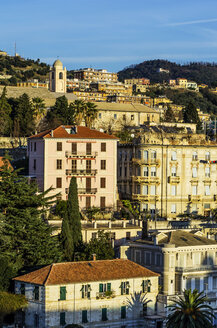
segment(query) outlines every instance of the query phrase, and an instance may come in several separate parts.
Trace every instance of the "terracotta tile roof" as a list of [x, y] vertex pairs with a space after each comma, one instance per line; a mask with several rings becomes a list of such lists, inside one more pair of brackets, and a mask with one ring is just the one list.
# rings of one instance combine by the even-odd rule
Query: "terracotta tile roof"
[[[107, 134], [99, 131], [82, 126], [78, 126], [76, 127], [77, 129], [76, 133], [70, 134], [72, 133], [68, 133], [66, 129], [69, 129], [75, 127], [71, 125], [67, 126], [62, 125], [52, 130], [51, 129], [29, 137], [31, 139], [36, 138], [65, 138], [70, 139], [68, 138], [77, 139], [114, 139], [118, 140], [118, 138], [112, 135]], [[53, 132], [53, 137], [51, 135]]]
[[49, 265], [43, 268], [27, 274], [14, 278], [14, 280], [30, 283], [42, 285], [54, 285], [76, 283], [83, 282], [104, 281], [111, 280], [124, 279], [144, 277], [156, 277], [160, 275], [143, 267], [131, 261], [123, 259], [116, 259], [114, 260], [84, 261], [82, 262], [73, 262], [57, 263]]

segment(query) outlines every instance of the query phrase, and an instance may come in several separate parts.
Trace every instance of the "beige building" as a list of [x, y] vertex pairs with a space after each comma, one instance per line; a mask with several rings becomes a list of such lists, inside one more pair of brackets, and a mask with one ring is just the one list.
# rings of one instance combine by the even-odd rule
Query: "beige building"
[[[25, 315], [18, 315], [15, 323], [25, 325], [26, 328], [60, 328], [72, 323], [81, 325], [85, 328], [94, 327], [111, 327], [118, 328], [122, 327], [131, 328], [161, 328], [162, 324], [163, 318], [157, 315], [157, 305], [156, 300], [158, 292], [158, 279], [159, 275], [133, 262], [123, 259], [118, 259], [114, 260], [108, 260], [58, 263], [49, 265], [25, 275], [15, 278], [15, 294], [25, 294], [28, 301], [28, 307], [25, 311]], [[146, 304], [145, 299], [151, 301]]]
[[94, 102], [106, 102], [107, 98], [107, 94], [102, 92], [83, 91], [82, 91], [73, 91], [73, 94], [79, 99], [89, 102], [89, 101]]
[[94, 127], [98, 129], [109, 130], [109, 129], [114, 130], [119, 130], [125, 125], [137, 126], [144, 123], [149, 122], [159, 122], [160, 113], [154, 109], [149, 107], [142, 104], [138, 104], [130, 103], [132, 104], [113, 103], [104, 102], [100, 103], [96, 103], [98, 110], [98, 116], [94, 123]]
[[132, 95], [132, 86], [128, 85], [124, 85], [123, 83], [119, 82], [112, 82], [104, 81], [100, 82], [100, 81], [98, 82], [94, 82], [90, 84], [90, 88], [98, 92], [103, 92], [107, 94], [123, 94]]
[[76, 78], [80, 80], [85, 80], [91, 82], [102, 81], [106, 81], [117, 82], [118, 79], [117, 74], [118, 73], [113, 73], [109, 72], [105, 69], [99, 69], [87, 68], [83, 68], [85, 69], [76, 70], [73, 72], [74, 78]]
[[50, 71], [50, 86], [49, 84], [50, 91], [64, 93], [66, 93], [66, 77], [67, 71], [66, 73], [66, 68], [63, 68], [63, 65], [61, 61], [60, 60], [56, 60], [53, 65], [53, 66]]
[[132, 79], [125, 79], [124, 82], [125, 85], [150, 85], [150, 80], [146, 78], [136, 79], [138, 78], [134, 78]]
[[[160, 294], [158, 295], [159, 309], [161, 303], [161, 312], [166, 312], [165, 306], [169, 304], [172, 296], [181, 295], [184, 289], [196, 289], [200, 292], [204, 292], [210, 300], [209, 304], [213, 309], [215, 316], [217, 313], [217, 241], [205, 238], [201, 232], [190, 233], [179, 230], [170, 232], [153, 234], [152, 238], [148, 238], [130, 243], [129, 245], [121, 247], [121, 257], [129, 259], [152, 270], [161, 274], [160, 281]], [[217, 324], [216, 318], [213, 324]]]
[[48, 89], [49, 83], [47, 82], [40, 82], [36, 79], [32, 80], [34, 81], [20, 82], [17, 83], [17, 87], [25, 87], [40, 88], [44, 88]]
[[177, 80], [177, 85], [182, 88], [186, 88], [187, 84], [187, 79], [183, 78], [177, 78], [176, 82]]
[[195, 133], [195, 124], [164, 124], [162, 125], [152, 124], [130, 129], [134, 137], [132, 144], [120, 143], [118, 147], [118, 183], [119, 193], [121, 197], [130, 199], [138, 203], [141, 211], [147, 211], [153, 215], [158, 215], [162, 217], [173, 218], [180, 214], [187, 214], [194, 213], [209, 216], [211, 209], [216, 208], [217, 202], [217, 170], [216, 166], [217, 154], [217, 144], [206, 139], [205, 135]]

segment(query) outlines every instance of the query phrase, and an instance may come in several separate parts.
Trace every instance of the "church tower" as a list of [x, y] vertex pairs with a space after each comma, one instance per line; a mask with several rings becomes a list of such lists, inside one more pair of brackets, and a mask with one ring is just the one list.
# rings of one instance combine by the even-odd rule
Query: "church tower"
[[53, 66], [50, 71], [49, 86], [50, 91], [62, 93], [66, 93], [66, 68], [63, 68], [63, 65], [61, 61], [60, 60], [56, 60], [53, 65]]

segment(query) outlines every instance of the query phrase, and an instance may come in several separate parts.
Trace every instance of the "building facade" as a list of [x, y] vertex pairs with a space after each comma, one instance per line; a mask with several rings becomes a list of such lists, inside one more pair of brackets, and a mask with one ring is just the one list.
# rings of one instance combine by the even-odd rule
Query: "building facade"
[[87, 68], [83, 68], [85, 69], [76, 70], [73, 72], [74, 78], [81, 80], [85, 80], [91, 82], [102, 81], [106, 81], [117, 82], [118, 79], [117, 74], [118, 73], [113, 73], [109, 72], [105, 69], [99, 69]]
[[[118, 328], [123, 327], [129, 328], [133, 327], [137, 328], [141, 327], [162, 328], [162, 317], [156, 315], [157, 311], [157, 306], [156, 299], [158, 292], [158, 277], [159, 275], [135, 263], [128, 260], [115, 259], [117, 260], [109, 260], [82, 262], [73, 262], [53, 264], [28, 274], [15, 278], [15, 294], [25, 294], [29, 304], [24, 315], [16, 318], [16, 322], [24, 324], [26, 328], [57, 328], [64, 327], [68, 324], [80, 324], [83, 328], [96, 327], [114, 327]], [[150, 299], [150, 303], [145, 302]]]
[[206, 135], [194, 133], [194, 125], [185, 126], [181, 123], [176, 125], [172, 124], [159, 125], [153, 124], [131, 129], [132, 133], [135, 137], [131, 143], [120, 143], [118, 147], [118, 187], [121, 198], [127, 198], [137, 203], [141, 211], [148, 211], [150, 214], [168, 218], [172, 218], [182, 214], [197, 214], [209, 216], [211, 209], [216, 208], [217, 202], [217, 161], [217, 142], [206, 140]]
[[[152, 238], [148, 238], [143, 240], [132, 242], [127, 246], [121, 246], [121, 257], [129, 259], [152, 270], [161, 274], [159, 285], [160, 294], [158, 295], [159, 309], [161, 308], [162, 314], [167, 312], [166, 306], [171, 303], [171, 299], [178, 295], [182, 295], [184, 289], [196, 289], [200, 292], [204, 292], [209, 299], [209, 304], [213, 309], [214, 315], [217, 315], [217, 241], [205, 238], [201, 232], [192, 233], [179, 230], [165, 233], [154, 234]], [[217, 324], [217, 319], [212, 323]]]
[[67, 199], [68, 190], [71, 177], [76, 177], [78, 189], [79, 203], [81, 208], [88, 208], [92, 206], [104, 208], [115, 206], [117, 197], [117, 176], [116, 172], [117, 162], [117, 138], [107, 134], [81, 126], [59, 126], [57, 129], [46, 131], [33, 136], [28, 139], [29, 175], [37, 181], [40, 191], [44, 191], [51, 187], [55, 188], [49, 193], [54, 195], [60, 192], [62, 199]]
[[67, 72], [65, 66], [63, 69], [63, 65], [61, 61], [60, 60], [56, 60], [53, 65], [50, 71], [49, 83], [49, 87], [50, 91], [55, 92], [62, 93], [66, 93], [66, 86]]

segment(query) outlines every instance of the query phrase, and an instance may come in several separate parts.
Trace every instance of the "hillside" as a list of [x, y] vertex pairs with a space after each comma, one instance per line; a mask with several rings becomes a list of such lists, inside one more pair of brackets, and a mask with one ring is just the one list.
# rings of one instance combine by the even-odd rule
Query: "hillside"
[[[188, 64], [182, 65], [174, 63], [164, 60], [151, 60], [149, 61], [145, 61], [137, 65], [133, 65], [118, 72], [119, 80], [122, 81], [125, 79], [134, 78], [140, 78], [144, 77], [150, 79], [153, 84], [159, 82], [161, 83], [170, 79], [175, 79], [179, 77], [186, 78], [189, 80], [192, 80], [198, 83], [204, 83], [208, 85], [213, 87], [217, 86], [217, 63], [209, 63], [193, 62]], [[157, 69], [161, 68], [171, 71], [168, 73], [159, 73]]]
[[48, 75], [50, 67], [45, 63], [40, 63], [39, 59], [35, 61], [31, 59], [24, 59], [18, 56], [17, 57], [7, 56], [0, 56], [0, 84], [9, 85], [16, 85], [16, 83], [22, 81], [26, 81], [30, 79], [37, 79], [40, 81], [44, 81], [48, 79]]

